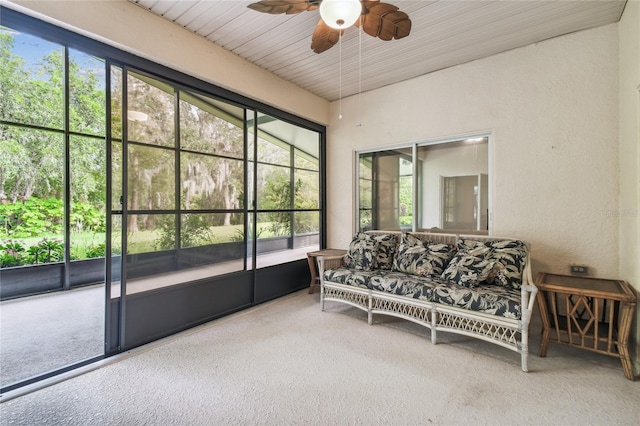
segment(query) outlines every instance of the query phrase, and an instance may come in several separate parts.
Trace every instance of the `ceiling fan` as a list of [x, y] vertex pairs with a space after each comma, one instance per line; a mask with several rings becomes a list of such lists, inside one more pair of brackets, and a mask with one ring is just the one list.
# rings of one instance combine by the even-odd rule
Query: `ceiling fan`
[[[248, 8], [264, 13], [275, 14], [293, 14], [320, 9], [321, 18], [312, 36], [311, 49], [316, 53], [322, 53], [335, 45], [346, 28], [352, 25], [361, 26], [366, 34], [387, 41], [394, 39], [400, 39], [409, 35], [411, 28], [411, 21], [406, 13], [399, 10], [396, 6], [376, 0], [262, 0], [248, 5]], [[334, 15], [329, 8], [335, 6], [338, 11], [351, 8], [352, 18], [343, 19], [342, 15]]]

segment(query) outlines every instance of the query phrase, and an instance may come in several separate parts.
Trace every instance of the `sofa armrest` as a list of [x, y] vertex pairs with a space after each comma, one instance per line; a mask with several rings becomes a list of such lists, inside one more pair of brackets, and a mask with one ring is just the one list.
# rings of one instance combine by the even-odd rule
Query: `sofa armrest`
[[343, 255], [336, 255], [332, 256], [320, 256], [317, 258], [319, 267], [319, 276], [321, 280], [323, 280], [325, 270], [334, 269], [339, 268], [342, 264]]
[[538, 290], [535, 285], [522, 285], [523, 301], [523, 306], [526, 305], [528, 311], [532, 311], [535, 303], [536, 297]]
[[522, 283], [521, 290], [522, 304], [523, 312], [522, 310], [523, 322], [527, 326], [532, 314], [538, 290], [532, 278], [530, 256], [530, 251], [527, 255], [527, 258], [525, 266], [523, 270]]

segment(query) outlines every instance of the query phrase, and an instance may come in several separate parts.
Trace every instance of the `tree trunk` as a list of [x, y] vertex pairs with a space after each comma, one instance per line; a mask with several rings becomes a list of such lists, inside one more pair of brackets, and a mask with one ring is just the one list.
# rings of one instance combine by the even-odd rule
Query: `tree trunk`
[[[230, 186], [227, 182], [224, 186], [224, 190], [223, 192], [225, 204], [225, 208], [227, 209], [231, 209], [231, 208], [233, 201], [230, 196], [229, 186]], [[227, 226], [231, 225], [231, 213], [226, 211], [223, 226]]]

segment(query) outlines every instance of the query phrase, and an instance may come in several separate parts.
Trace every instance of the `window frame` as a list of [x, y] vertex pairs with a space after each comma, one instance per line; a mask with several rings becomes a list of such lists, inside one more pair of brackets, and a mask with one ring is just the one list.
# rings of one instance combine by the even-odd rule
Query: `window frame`
[[[411, 149], [412, 161], [413, 188], [412, 211], [413, 218], [411, 229], [400, 229], [407, 232], [416, 232], [423, 228], [419, 226], [422, 221], [422, 213], [421, 208], [423, 195], [421, 185], [422, 164], [418, 161], [418, 151], [420, 147], [458, 143], [481, 138], [486, 140], [487, 150], [488, 195], [487, 200], [488, 209], [486, 234], [491, 235], [494, 226], [493, 219], [493, 146], [494, 142], [492, 132], [486, 131], [480, 131], [452, 136], [367, 148], [354, 151], [353, 164], [354, 169], [353, 204], [352, 228], [354, 233], [362, 231], [360, 219], [361, 210], [360, 201], [360, 160], [362, 155], [374, 155], [380, 152]], [[375, 198], [375, 194], [372, 193], [371, 207], [363, 210], [371, 210], [372, 224], [377, 202]], [[372, 171], [372, 188], [375, 188], [375, 171]], [[477, 233], [486, 231], [469, 229], [467, 233]], [[447, 232], [444, 228], [441, 232]]]

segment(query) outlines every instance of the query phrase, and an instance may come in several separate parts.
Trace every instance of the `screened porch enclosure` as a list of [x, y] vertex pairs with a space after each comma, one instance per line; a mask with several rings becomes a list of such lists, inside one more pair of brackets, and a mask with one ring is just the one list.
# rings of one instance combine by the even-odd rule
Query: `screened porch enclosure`
[[[0, 112], [0, 246], [0, 297], [3, 308], [0, 388], [6, 391], [134, 347], [307, 286], [309, 277], [305, 252], [317, 250], [324, 245], [323, 159], [324, 127], [94, 41], [3, 8], [0, 29], [3, 107]], [[66, 355], [52, 355], [43, 348], [52, 348], [47, 336], [54, 336]], [[40, 315], [42, 303], [63, 307], [51, 318]], [[92, 297], [74, 299], [73, 306], [64, 307], [61, 296], [82, 293]], [[16, 364], [8, 358], [21, 359], [20, 348], [30, 348], [28, 362]], [[69, 310], [89, 316], [75, 318]], [[58, 323], [56, 334], [46, 330]], [[37, 212], [39, 223], [31, 220]]]

